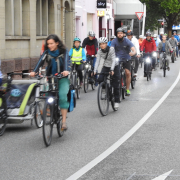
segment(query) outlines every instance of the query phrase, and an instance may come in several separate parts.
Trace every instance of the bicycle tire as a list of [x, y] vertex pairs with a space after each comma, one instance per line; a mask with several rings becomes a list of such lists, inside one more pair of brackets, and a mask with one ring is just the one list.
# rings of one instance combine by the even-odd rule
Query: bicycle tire
[[122, 79], [122, 82], [120, 83], [123, 83], [122, 90], [122, 98], [125, 99], [126, 95], [126, 80], [125, 73]]
[[76, 91], [77, 95], [77, 99], [80, 99], [80, 96], [81, 90], [79, 76], [77, 79], [77, 87]]
[[89, 76], [87, 71], [85, 71], [84, 74], [84, 92], [87, 93], [88, 91], [89, 84], [88, 80]]
[[172, 63], [174, 63], [174, 54], [173, 52], [171, 57]]
[[34, 114], [35, 123], [37, 128], [41, 128], [43, 125], [43, 114], [42, 105], [40, 105], [40, 102], [36, 102]]
[[115, 101], [114, 96], [113, 94], [113, 97], [111, 99], [111, 105], [113, 110], [116, 111], [119, 109], [115, 108], [114, 107]]
[[62, 129], [62, 117], [60, 109], [58, 109], [59, 113], [58, 114], [59, 118], [58, 116], [57, 128], [57, 132], [59, 137], [62, 137], [64, 135], [64, 131]]
[[4, 133], [6, 129], [7, 121], [7, 116], [6, 105], [7, 104], [3, 103], [5, 101], [2, 100], [2, 104], [0, 108], [1, 113], [0, 118], [0, 135], [1, 137]]
[[119, 91], [120, 95], [120, 103], [122, 100], [122, 83], [120, 81], [120, 88], [119, 86], [120, 93]]
[[166, 77], [166, 66], [167, 62], [166, 59], [164, 64], [163, 71], [163, 76]]
[[[109, 106], [109, 94], [108, 89], [103, 81], [102, 83], [100, 83], [98, 90], [98, 96], [97, 94], [98, 104], [99, 110], [102, 116], [106, 116], [108, 114]], [[104, 102], [106, 106], [104, 109], [102, 103]], [[103, 92], [103, 96], [102, 94]]]
[[50, 145], [52, 140], [53, 126], [54, 125], [53, 118], [53, 108], [51, 104], [50, 104], [46, 101], [43, 112], [43, 129], [42, 127], [43, 133], [43, 137], [45, 145], [48, 146]]
[[131, 70], [131, 88], [134, 89], [135, 87], [135, 83], [134, 70]]

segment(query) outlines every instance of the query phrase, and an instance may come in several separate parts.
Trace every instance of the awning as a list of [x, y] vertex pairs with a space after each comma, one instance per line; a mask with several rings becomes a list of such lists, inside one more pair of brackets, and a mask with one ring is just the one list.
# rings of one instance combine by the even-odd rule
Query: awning
[[173, 25], [172, 28], [172, 30], [180, 30], [180, 25], [176, 26]]

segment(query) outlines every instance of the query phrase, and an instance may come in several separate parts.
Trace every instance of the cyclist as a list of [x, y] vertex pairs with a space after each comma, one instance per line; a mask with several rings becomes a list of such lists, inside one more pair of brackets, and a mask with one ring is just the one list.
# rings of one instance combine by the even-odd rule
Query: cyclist
[[[159, 39], [157, 34], [154, 34], [153, 37], [154, 41], [155, 39], [156, 47], [156, 51], [160, 51], [158, 49], [159, 42], [161, 42], [161, 40]], [[157, 53], [157, 59], [159, 63], [159, 53]]]
[[139, 47], [139, 43], [136, 37], [134, 36], [133, 38], [133, 32], [130, 30], [128, 30], [127, 33], [127, 38], [132, 42], [135, 47], [137, 54], [136, 55], [131, 57], [132, 61], [133, 59], [135, 63], [134, 76], [135, 77], [137, 77], [137, 73], [139, 64], [140, 52]]
[[[93, 31], [89, 31], [88, 36], [89, 37], [85, 38], [82, 44], [82, 48], [86, 48], [87, 54], [87, 56], [86, 61], [88, 62], [90, 61], [90, 57], [88, 55], [92, 56], [92, 55], [96, 56], [93, 58], [93, 67], [95, 66], [97, 53], [98, 47], [98, 42], [96, 38], [95, 37], [95, 33]], [[98, 85], [97, 81], [95, 85], [97, 86]], [[95, 79], [97, 79], [97, 76], [95, 76]]]
[[139, 41], [139, 47], [141, 48], [142, 43], [144, 39], [143, 35], [140, 35], [139, 38], [138, 43]]
[[[167, 58], [167, 63], [168, 71], [170, 70], [169, 63], [169, 58], [168, 57], [169, 53], [169, 49], [172, 53], [173, 51], [173, 50], [169, 42], [169, 41], [166, 40], [167, 37], [164, 35], [162, 37], [162, 42], [159, 43], [158, 48], [160, 52], [164, 52], [166, 52]], [[160, 69], [162, 69], [162, 60], [163, 54], [161, 53], [160, 56]]]
[[111, 46], [112, 47], [114, 47], [116, 56], [117, 57], [119, 58], [120, 62], [123, 62], [123, 65], [125, 69], [126, 79], [126, 85], [127, 87], [126, 94], [128, 97], [131, 93], [129, 89], [131, 81], [131, 64], [130, 59], [131, 61], [131, 56], [134, 56], [136, 53], [135, 47], [134, 46], [130, 40], [124, 37], [124, 29], [120, 27], [116, 30], [117, 34], [117, 38], [112, 41]]
[[176, 56], [178, 57], [179, 56], [178, 52], [178, 48], [179, 42], [180, 41], [179, 37], [176, 33], [176, 31], [174, 31], [173, 34], [175, 38], [176, 38], [178, 43], [177, 42], [176, 51]]
[[[146, 34], [146, 39], [144, 39], [144, 40], [141, 47], [141, 51], [145, 50], [145, 53], [153, 53], [151, 52], [156, 51], [156, 44], [153, 38], [151, 38], [151, 34], [152, 33], [148, 32]], [[145, 74], [146, 68], [145, 70], [146, 67], [144, 63], [144, 77], [146, 77], [146, 72]], [[152, 61], [152, 64], [155, 64], [155, 59], [153, 63]]]
[[[46, 74], [47, 76], [54, 75], [57, 73], [61, 73], [64, 76], [68, 76], [70, 69], [70, 61], [68, 53], [68, 51], [65, 46], [56, 34], [52, 34], [48, 36], [46, 40], [45, 51], [41, 57], [33, 71], [33, 72], [30, 73], [30, 76], [34, 76], [38, 73], [39, 69], [39, 68], [43, 66], [45, 61], [47, 62]], [[69, 91], [69, 79], [67, 78], [63, 78], [58, 81], [59, 96], [59, 107], [60, 105], [63, 120], [61, 121], [63, 122], [62, 126], [62, 130], [67, 130], [66, 120], [67, 112], [69, 107], [69, 103], [67, 97], [67, 95]]]
[[173, 34], [169, 40], [170, 45], [174, 48], [175, 52], [175, 58], [176, 56], [176, 50], [178, 43], [177, 39], [174, 37], [174, 36]]
[[[83, 76], [82, 72], [83, 68], [83, 64], [80, 61], [83, 60], [84, 63], [86, 61], [86, 57], [85, 53], [84, 48], [83, 48], [80, 46], [81, 42], [80, 38], [76, 37], [73, 42], [74, 42], [73, 48], [71, 48], [70, 52], [69, 50], [69, 55], [71, 58], [72, 63], [76, 63], [76, 69], [79, 75], [80, 80], [80, 84], [82, 87], [83, 81]], [[72, 62], [74, 61], [79, 61], [79, 62]]]
[[111, 36], [110, 41], [108, 43], [109, 48], [110, 47], [112, 42], [112, 40], [113, 40], [117, 37], [115, 36]]
[[[105, 37], [101, 37], [99, 40], [100, 48], [102, 49], [99, 49], [97, 55], [97, 59], [94, 70], [94, 74], [96, 74], [98, 67], [100, 63], [100, 61], [103, 61], [103, 66], [101, 72], [102, 73], [107, 72], [111, 72], [111, 74], [113, 77], [112, 86], [114, 87], [114, 91], [115, 101], [114, 107], [117, 108], [119, 107], [120, 99], [120, 79], [119, 62], [116, 62], [116, 58], [114, 48], [107, 45], [108, 41], [109, 40]], [[105, 75], [100, 75], [98, 79], [98, 81], [99, 83], [103, 82], [104, 76]]]

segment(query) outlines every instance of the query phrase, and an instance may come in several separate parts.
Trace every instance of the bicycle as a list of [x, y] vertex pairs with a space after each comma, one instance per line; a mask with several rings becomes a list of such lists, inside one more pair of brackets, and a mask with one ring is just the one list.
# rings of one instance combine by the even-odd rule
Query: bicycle
[[135, 63], [135, 59], [131, 59], [131, 88], [134, 89], [135, 87], [136, 77], [134, 75]]
[[74, 87], [76, 91], [77, 99], [80, 99], [81, 88], [80, 83], [79, 75], [76, 69], [76, 64], [77, 66], [76, 62], [78, 62], [82, 63], [84, 61], [75, 61], [73, 60], [74, 63], [72, 65], [72, 69], [70, 78], [72, 82], [72, 84]]
[[89, 60], [85, 63], [84, 74], [84, 92], [86, 93], [88, 92], [89, 84], [91, 85], [92, 90], [95, 90], [95, 83], [96, 81], [94, 76], [91, 76], [92, 72], [94, 72], [93, 61], [93, 60], [95, 56], [93, 55], [87, 55], [87, 59], [90, 59], [90, 62]]
[[59, 95], [58, 84], [58, 80], [62, 79], [67, 77], [63, 76], [62, 75], [57, 73], [55, 76], [49, 76], [46, 78], [51, 79], [51, 82], [50, 87], [48, 91], [41, 91], [41, 93], [45, 93], [49, 95], [45, 97], [41, 97], [41, 99], [46, 99], [43, 112], [43, 129], [42, 127], [43, 133], [43, 139], [46, 146], [49, 146], [51, 143], [52, 139], [53, 127], [55, 123], [57, 126], [57, 132], [60, 138], [61, 137], [62, 137], [64, 133], [64, 130], [62, 130], [62, 117], [60, 109], [58, 105], [59, 103]]
[[145, 60], [144, 69], [145, 67], [145, 73], [147, 77], [147, 81], [151, 80], [152, 68], [152, 53], [144, 53], [145, 57], [146, 57]]
[[[109, 72], [103, 73], [96, 73], [99, 75], [104, 75], [104, 79], [103, 82], [100, 83], [98, 90], [98, 96], [97, 94], [98, 104], [99, 110], [102, 116], [106, 116], [108, 114], [109, 108], [109, 101], [111, 101], [112, 109], [115, 111], [119, 110], [118, 109], [114, 107], [115, 102], [114, 93], [114, 89], [112, 85], [112, 80], [113, 76], [111, 76]], [[103, 103], [104, 105], [105, 103], [105, 109], [104, 107]]]
[[139, 63], [142, 69], [142, 65], [144, 61], [143, 60], [143, 55], [141, 54], [139, 59]]
[[168, 69], [167, 64], [167, 57], [166, 52], [163, 52], [162, 63], [163, 75], [165, 78], [166, 74], [166, 70]]
[[173, 64], [176, 59], [175, 54], [176, 49], [175, 51], [174, 47], [172, 47], [173, 51], [171, 54], [171, 60]]

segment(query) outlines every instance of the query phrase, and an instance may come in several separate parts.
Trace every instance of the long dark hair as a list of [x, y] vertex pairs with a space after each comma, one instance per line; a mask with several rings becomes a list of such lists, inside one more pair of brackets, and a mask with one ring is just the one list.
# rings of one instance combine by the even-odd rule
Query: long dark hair
[[48, 49], [47, 41], [51, 39], [52, 39], [57, 43], [58, 41], [59, 45], [58, 43], [58, 47], [60, 54], [61, 54], [65, 53], [66, 49], [65, 45], [63, 43], [58, 36], [54, 34], [50, 34], [46, 39], [45, 48], [45, 50], [49, 50]]

